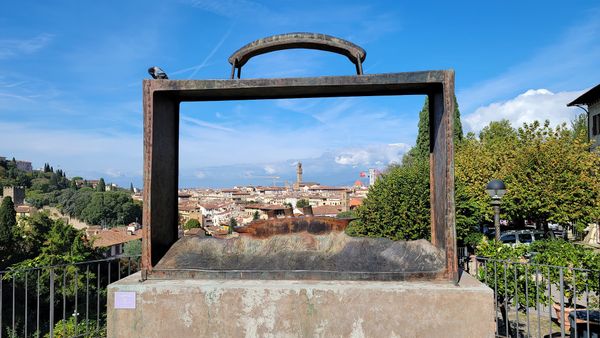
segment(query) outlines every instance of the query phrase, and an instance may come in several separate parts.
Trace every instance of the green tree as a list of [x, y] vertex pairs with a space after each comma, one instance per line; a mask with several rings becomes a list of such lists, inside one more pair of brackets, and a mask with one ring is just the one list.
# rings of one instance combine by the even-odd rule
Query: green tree
[[39, 255], [44, 244], [53, 225], [54, 221], [49, 218], [48, 212], [39, 212], [30, 216], [23, 220], [23, 228], [21, 231], [23, 239], [20, 243], [19, 253], [22, 259], [35, 257]]
[[348, 210], [350, 211], [345, 211], [341, 212], [336, 215], [336, 218], [356, 218], [357, 216], [357, 214], [355, 210]]
[[513, 164], [517, 146], [517, 137], [516, 132], [510, 125], [509, 120], [493, 121], [481, 131], [478, 137], [470, 133], [457, 147], [455, 155], [455, 189], [457, 237], [460, 238], [467, 233], [461, 234], [462, 229], [467, 230], [479, 224], [483, 224], [491, 221], [493, 213], [489, 203], [489, 197], [485, 192], [485, 187], [492, 178], [505, 179], [507, 174], [514, 168]]
[[575, 119], [571, 121], [571, 129], [573, 133], [573, 137], [577, 139], [583, 143], [588, 142], [588, 118], [586, 113], [581, 113], [583, 114], [578, 115]]
[[238, 225], [236, 219], [232, 217], [230, 220], [228, 228], [228, 234], [232, 234], [235, 226], [236, 227]]
[[59, 184], [58, 175], [55, 173], [50, 174], [49, 185], [53, 191], [59, 189]]
[[[430, 121], [429, 100], [426, 96], [424, 104], [419, 114], [418, 131], [416, 144], [407, 154], [403, 159], [405, 162], [409, 162], [416, 158], [422, 158], [420, 159], [428, 158], [429, 154], [430, 133], [429, 126]], [[455, 145], [463, 140], [463, 133], [459, 107], [456, 97], [454, 97], [455, 104], [454, 117], [454, 139]]]
[[132, 257], [136, 257], [141, 255], [142, 249], [141, 244], [141, 240], [134, 240], [126, 243], [125, 242], [124, 248], [124, 252], [126, 256]]
[[310, 205], [308, 200], [306, 199], [299, 199], [296, 203], [296, 208], [301, 208], [306, 207]]
[[515, 155], [513, 169], [506, 174], [506, 181], [508, 191], [503, 200], [504, 209], [509, 218], [526, 218], [535, 220], [546, 228], [548, 222], [563, 224], [576, 224], [580, 231], [599, 216], [600, 202], [600, 155], [589, 152], [589, 143], [583, 142], [577, 137], [573, 138], [573, 131], [568, 129], [565, 124], [552, 128], [547, 120], [543, 125], [536, 121], [518, 128], [518, 151]]
[[357, 210], [358, 219], [350, 233], [363, 236], [374, 237], [384, 237], [396, 240], [411, 240], [429, 237], [430, 231], [429, 196], [429, 162], [417, 158], [411, 165], [398, 165], [390, 167], [371, 187], [367, 196]]
[[3, 198], [0, 208], [0, 270], [3, 270], [10, 260], [10, 259], [14, 254], [12, 250], [14, 247], [14, 235], [17, 222], [16, 221], [16, 213], [13, 202], [11, 197], [8, 196]]
[[134, 188], [132, 183], [130, 183], [130, 189], [129, 189], [131, 193], [134, 193]]
[[253, 221], [258, 220], [260, 219], [260, 215], [258, 211], [258, 210], [254, 212], [253, 217]]
[[96, 187], [96, 191], [101, 192], [102, 192], [106, 191], [106, 187], [105, 182], [103, 178], [100, 178], [100, 179]]
[[184, 229], [187, 230], [194, 228], [198, 228], [202, 226], [201, 225], [200, 222], [196, 219], [189, 219], [184, 225]]
[[[351, 223], [347, 232], [351, 235], [357, 235], [379, 237], [386, 237], [397, 240], [402, 239], [415, 239], [428, 237], [430, 233], [429, 158], [429, 151], [430, 135], [429, 124], [430, 118], [429, 101], [427, 97], [419, 114], [418, 132], [416, 144], [404, 157], [401, 166], [392, 166], [375, 185], [370, 188], [369, 193], [362, 206], [357, 209], [358, 220]], [[466, 213], [464, 217], [457, 216], [457, 233], [460, 238], [464, 237], [476, 230], [478, 224], [476, 219], [477, 211], [473, 202], [464, 192], [464, 188], [457, 197], [456, 210]], [[460, 119], [460, 112], [455, 97], [454, 121], [454, 141], [457, 148], [461, 145], [463, 138], [462, 125]], [[457, 185], [462, 189], [464, 185]]]

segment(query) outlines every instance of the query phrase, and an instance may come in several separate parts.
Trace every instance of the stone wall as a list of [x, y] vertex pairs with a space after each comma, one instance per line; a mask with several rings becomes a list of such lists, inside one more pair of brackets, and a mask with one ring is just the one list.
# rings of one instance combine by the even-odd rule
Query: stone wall
[[449, 282], [397, 282], [329, 281], [254, 280], [149, 280], [139, 283], [139, 273], [110, 285], [108, 299], [108, 337], [357, 337], [494, 337], [494, 306], [493, 291], [464, 273], [460, 283], [457, 287]]

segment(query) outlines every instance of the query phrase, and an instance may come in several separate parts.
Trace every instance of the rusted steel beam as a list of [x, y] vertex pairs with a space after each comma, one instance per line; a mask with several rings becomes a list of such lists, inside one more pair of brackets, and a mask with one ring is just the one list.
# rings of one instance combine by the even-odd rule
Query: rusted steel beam
[[323, 50], [340, 54], [346, 56], [356, 67], [357, 74], [362, 76], [362, 64], [366, 57], [366, 51], [354, 43], [335, 37], [323, 34], [315, 33], [289, 33], [271, 36], [256, 40], [244, 46], [232, 54], [227, 61], [232, 65], [231, 78], [234, 79], [235, 70], [238, 69], [238, 78], [240, 77], [241, 69], [248, 61], [252, 57], [274, 51], [297, 48]]
[[445, 79], [445, 71], [424, 71], [416, 72], [377, 74], [359, 76], [337, 76], [267, 79], [215, 80], [144, 80], [152, 83], [152, 92], [162, 92], [173, 100], [184, 101], [213, 101], [259, 99], [300, 98], [350, 96], [406, 95], [429, 94], [437, 90], [441, 90], [441, 85]]
[[344, 231], [350, 222], [350, 219], [340, 219], [329, 217], [316, 217], [275, 218], [264, 220], [256, 220], [246, 226], [240, 227], [235, 230], [244, 235], [260, 238], [265, 238], [276, 235], [295, 233], [305, 231], [311, 234], [321, 234], [333, 231]]
[[454, 197], [454, 143], [453, 138], [454, 116], [454, 72], [447, 72], [443, 82], [439, 89], [429, 95], [430, 131], [430, 182], [431, 236], [432, 244], [446, 252], [447, 270], [449, 279], [458, 281], [458, 270], [456, 252], [455, 218]]
[[145, 81], [144, 86], [143, 98], [144, 104], [144, 167], [143, 228], [142, 264], [145, 273], [155, 265], [177, 239], [178, 205], [178, 175], [179, 117], [179, 102], [174, 101], [167, 97], [154, 94], [152, 87], [153, 81]]

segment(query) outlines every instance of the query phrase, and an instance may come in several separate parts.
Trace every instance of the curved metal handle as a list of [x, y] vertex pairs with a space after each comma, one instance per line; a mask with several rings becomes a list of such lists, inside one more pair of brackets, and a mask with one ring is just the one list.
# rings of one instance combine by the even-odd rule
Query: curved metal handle
[[232, 54], [228, 60], [232, 66], [231, 79], [234, 79], [235, 71], [237, 67], [238, 73], [237, 77], [240, 78], [241, 71], [241, 67], [247, 63], [249, 59], [255, 56], [271, 52], [280, 50], [301, 48], [327, 51], [337, 53], [346, 56], [356, 67], [357, 75], [363, 75], [362, 64], [366, 57], [366, 51], [362, 48], [346, 40], [323, 34], [313, 33], [288, 33], [268, 37], [256, 40], [244, 46]]

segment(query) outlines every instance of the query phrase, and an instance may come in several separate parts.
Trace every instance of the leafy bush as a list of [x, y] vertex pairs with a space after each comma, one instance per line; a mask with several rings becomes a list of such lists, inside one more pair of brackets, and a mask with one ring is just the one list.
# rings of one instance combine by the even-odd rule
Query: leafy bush
[[196, 219], [189, 219], [184, 225], [184, 229], [187, 230], [194, 228], [198, 228], [201, 226], [200, 222]]
[[[549, 267], [545, 269], [549, 274], [551, 283], [555, 285], [558, 289], [563, 288], [567, 306], [572, 306], [574, 302], [575, 293], [579, 293], [586, 288], [591, 291], [599, 291], [598, 279], [600, 271], [600, 255], [591, 249], [565, 241], [561, 239], [553, 239], [555, 240], [537, 241], [531, 245], [531, 251], [535, 253], [532, 258], [533, 263], [548, 265]], [[562, 269], [563, 279], [561, 284], [560, 275]], [[593, 270], [590, 272], [583, 270]]]
[[387, 172], [370, 187], [369, 192], [363, 203], [357, 210], [359, 221], [354, 226], [354, 234], [372, 237], [385, 237], [394, 240], [412, 240], [426, 238], [430, 236], [429, 187], [429, 161], [415, 159], [411, 164], [390, 167]]

